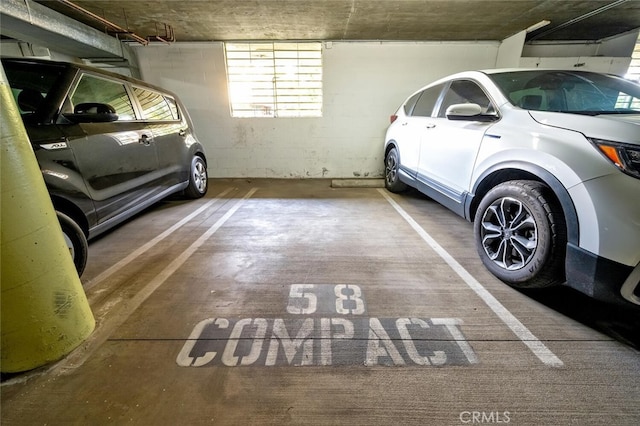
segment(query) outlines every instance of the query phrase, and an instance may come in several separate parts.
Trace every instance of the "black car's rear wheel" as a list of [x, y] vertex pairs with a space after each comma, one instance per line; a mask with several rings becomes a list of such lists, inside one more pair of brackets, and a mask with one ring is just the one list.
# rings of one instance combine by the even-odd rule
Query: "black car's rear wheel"
[[199, 156], [195, 156], [192, 160], [191, 168], [188, 187], [184, 191], [186, 196], [193, 199], [200, 198], [206, 194], [208, 187], [208, 182], [207, 167], [203, 158]]
[[562, 281], [566, 235], [564, 217], [558, 206], [554, 203], [549, 188], [541, 183], [533, 181], [511, 181], [500, 184], [487, 193], [481, 202], [476, 214], [474, 226], [476, 247], [482, 261], [489, 271], [510, 285], [520, 288], [538, 288], [552, 286]]
[[88, 245], [87, 240], [83, 231], [71, 218], [63, 213], [56, 211], [57, 217], [62, 229], [64, 239], [78, 274], [78, 276], [81, 276], [85, 268], [88, 257]]

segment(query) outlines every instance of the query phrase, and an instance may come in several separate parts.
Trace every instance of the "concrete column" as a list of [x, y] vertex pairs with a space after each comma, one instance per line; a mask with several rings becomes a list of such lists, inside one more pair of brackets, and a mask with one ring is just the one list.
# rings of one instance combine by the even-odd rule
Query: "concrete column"
[[81, 343], [94, 329], [95, 321], [64, 239], [38, 165], [2, 67], [0, 68], [1, 199], [0, 197], [1, 265], [0, 298], [0, 371], [5, 372], [17, 372], [29, 370], [62, 358]]

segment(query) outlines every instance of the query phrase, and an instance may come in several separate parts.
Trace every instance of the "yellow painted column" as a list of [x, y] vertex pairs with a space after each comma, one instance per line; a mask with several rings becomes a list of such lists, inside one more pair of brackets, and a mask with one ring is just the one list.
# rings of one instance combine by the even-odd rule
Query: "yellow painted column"
[[0, 372], [17, 372], [29, 370], [60, 359], [80, 344], [94, 329], [95, 321], [64, 239], [38, 165], [2, 67], [0, 67], [0, 102], [1, 170], [0, 226], [1, 230], [0, 333]]

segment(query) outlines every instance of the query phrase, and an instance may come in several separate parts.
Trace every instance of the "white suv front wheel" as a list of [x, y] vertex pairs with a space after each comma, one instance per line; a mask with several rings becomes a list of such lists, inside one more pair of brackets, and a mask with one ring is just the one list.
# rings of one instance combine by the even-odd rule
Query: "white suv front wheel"
[[558, 206], [554, 203], [548, 187], [537, 181], [516, 180], [502, 183], [490, 190], [481, 201], [475, 217], [474, 230], [476, 247], [482, 261], [487, 269], [500, 279], [515, 287], [522, 288], [539, 288], [552, 286], [562, 281], [566, 236], [564, 217]]

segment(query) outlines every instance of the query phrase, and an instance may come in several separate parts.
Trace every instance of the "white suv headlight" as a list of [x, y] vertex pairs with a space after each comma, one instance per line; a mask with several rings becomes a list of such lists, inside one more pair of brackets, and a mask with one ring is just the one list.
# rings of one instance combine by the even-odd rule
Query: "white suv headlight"
[[640, 179], [640, 146], [593, 138], [588, 138], [599, 150], [603, 155], [617, 166], [621, 171], [634, 177]]

